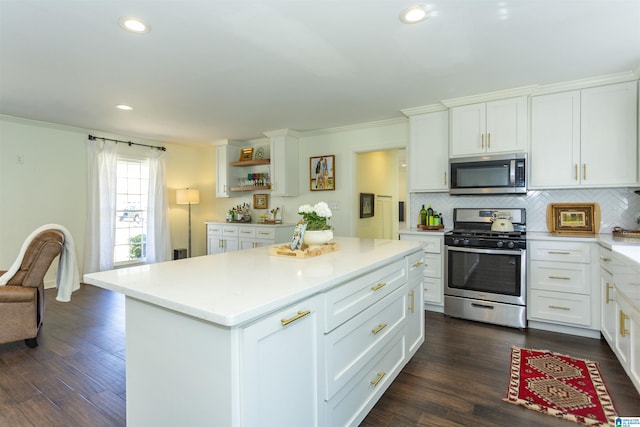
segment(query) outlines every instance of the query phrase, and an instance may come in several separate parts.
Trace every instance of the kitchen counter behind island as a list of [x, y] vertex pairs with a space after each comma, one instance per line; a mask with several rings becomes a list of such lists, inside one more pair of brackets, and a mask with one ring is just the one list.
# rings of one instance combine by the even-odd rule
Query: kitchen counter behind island
[[304, 260], [270, 256], [267, 247], [84, 275], [85, 282], [126, 294], [127, 374], [127, 424], [132, 425], [227, 425], [231, 426], [276, 425], [356, 425], [368, 412], [424, 340], [422, 296], [423, 253], [418, 243], [405, 241], [346, 238], [337, 238], [340, 251]]

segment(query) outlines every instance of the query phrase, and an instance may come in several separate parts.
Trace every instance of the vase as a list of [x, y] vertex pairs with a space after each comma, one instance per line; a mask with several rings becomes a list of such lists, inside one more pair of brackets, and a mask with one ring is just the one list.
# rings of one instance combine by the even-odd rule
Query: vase
[[306, 230], [303, 236], [303, 240], [306, 245], [310, 247], [313, 246], [317, 246], [322, 245], [327, 243], [333, 239], [333, 230]]

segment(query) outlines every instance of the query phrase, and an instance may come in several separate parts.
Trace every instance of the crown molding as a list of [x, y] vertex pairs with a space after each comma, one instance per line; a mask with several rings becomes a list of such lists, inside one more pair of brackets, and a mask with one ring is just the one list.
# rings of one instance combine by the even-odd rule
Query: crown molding
[[498, 100], [523, 96], [528, 96], [539, 86], [535, 85], [530, 85], [522, 87], [509, 89], [469, 96], [444, 100], [440, 101], [447, 107], [453, 107], [478, 103]]
[[289, 129], [279, 129], [281, 130], [276, 130], [263, 132], [264, 135], [270, 138], [272, 137], [289, 136], [296, 138], [299, 138], [301, 135], [301, 133], [297, 131]]
[[638, 79], [638, 73], [631, 71], [624, 72], [576, 80], [540, 86], [532, 93], [532, 96], [550, 94], [593, 87], [619, 83], [636, 80]]
[[447, 110], [447, 106], [441, 103], [437, 103], [439, 104], [434, 104], [422, 106], [414, 107], [403, 109], [401, 111], [405, 116], [409, 117], [417, 115], [436, 112], [445, 111]]
[[401, 117], [399, 118], [395, 118], [350, 125], [338, 127], [322, 129], [305, 132], [301, 135], [305, 137], [312, 136], [316, 136], [326, 134], [331, 134], [341, 132], [352, 131], [364, 129], [369, 128], [373, 126], [386, 126], [400, 124], [407, 124], [407, 117]]

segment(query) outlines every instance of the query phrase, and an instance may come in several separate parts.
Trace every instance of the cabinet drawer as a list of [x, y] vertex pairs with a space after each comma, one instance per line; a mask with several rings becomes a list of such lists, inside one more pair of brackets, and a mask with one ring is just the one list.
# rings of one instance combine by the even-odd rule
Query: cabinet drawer
[[425, 259], [424, 252], [420, 251], [407, 257], [407, 261], [408, 281], [412, 281], [414, 279], [422, 280], [424, 269]]
[[586, 263], [590, 263], [590, 256], [591, 244], [587, 243], [567, 242], [533, 241], [529, 243], [530, 259], [534, 260], [549, 261], [567, 262]]
[[275, 238], [275, 229], [273, 228], [268, 228], [256, 227], [255, 232], [255, 237], [259, 239], [263, 239], [274, 240]]
[[328, 400], [377, 354], [384, 345], [389, 342], [404, 324], [406, 317], [406, 301], [404, 289], [400, 289], [377, 303], [354, 318], [339, 327], [326, 336], [326, 353], [325, 357], [327, 370], [326, 399]]
[[441, 246], [442, 248], [443, 237], [439, 236], [433, 236], [410, 234], [400, 234], [400, 240], [405, 240], [418, 241], [422, 243], [423, 249], [425, 252], [434, 253], [441, 253], [442, 251]]
[[329, 332], [394, 291], [406, 282], [406, 260], [402, 259], [380, 268], [353, 280], [348, 283], [330, 290], [325, 294], [327, 311], [325, 332]]
[[589, 264], [552, 262], [542, 261], [531, 261], [531, 289], [535, 289], [583, 294], [590, 294]]
[[222, 228], [222, 235], [225, 237], [237, 237], [238, 235], [238, 226], [232, 226], [224, 225]]
[[427, 277], [442, 277], [442, 255], [440, 254], [425, 253], [425, 264], [424, 275]]
[[217, 224], [208, 224], [207, 227], [207, 233], [210, 235], [221, 235], [222, 233], [222, 227], [224, 226]]
[[424, 296], [424, 301], [431, 304], [436, 304], [443, 305], [443, 283], [441, 278], [437, 278], [425, 277], [423, 282]]
[[403, 361], [405, 357], [404, 338], [402, 334], [398, 334], [392, 341], [379, 352], [363, 369], [359, 371], [355, 378], [339, 391], [327, 404], [327, 426], [339, 426], [356, 425], [372, 407], [374, 402], [384, 392], [403, 366]]
[[238, 227], [238, 234], [240, 238], [254, 238], [256, 235], [256, 228], [254, 227], [253, 227], [242, 226]]
[[531, 290], [530, 312], [529, 318], [535, 320], [545, 320], [583, 326], [591, 326], [590, 300], [590, 296], [586, 295], [562, 293], [539, 290]]

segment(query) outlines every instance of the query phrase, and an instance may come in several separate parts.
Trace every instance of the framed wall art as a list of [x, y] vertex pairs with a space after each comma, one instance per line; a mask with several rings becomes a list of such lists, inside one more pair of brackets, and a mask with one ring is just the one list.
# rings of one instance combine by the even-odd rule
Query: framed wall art
[[373, 193], [360, 193], [360, 218], [369, 218], [374, 216], [375, 212], [375, 204], [374, 197], [375, 197]]
[[268, 209], [268, 194], [254, 194], [253, 197], [253, 208], [256, 209]]
[[316, 191], [335, 190], [335, 155], [324, 155], [326, 156], [310, 157], [310, 191]]
[[598, 232], [600, 227], [600, 209], [597, 203], [586, 204], [582, 203], [553, 203], [547, 205], [547, 213], [546, 217], [548, 230], [553, 233], [568, 234], [594, 234]]
[[253, 153], [254, 149], [252, 148], [242, 148], [240, 153], [240, 157], [239, 161], [249, 161], [253, 159]]

